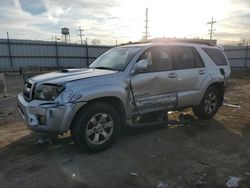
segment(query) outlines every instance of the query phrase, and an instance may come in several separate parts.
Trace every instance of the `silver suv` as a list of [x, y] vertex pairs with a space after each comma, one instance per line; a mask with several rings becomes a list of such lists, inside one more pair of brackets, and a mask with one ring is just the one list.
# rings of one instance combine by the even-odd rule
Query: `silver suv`
[[103, 54], [92, 63], [89, 68], [79, 69], [67, 69], [32, 77], [25, 82], [23, 92], [18, 95], [18, 102], [19, 110], [22, 116], [29, 128], [36, 131], [51, 132], [62, 134], [70, 130], [72, 137], [76, 144], [91, 151], [100, 151], [105, 149], [114, 141], [118, 134], [121, 127], [126, 124], [126, 121], [132, 119], [149, 119], [147, 117], [156, 117], [155, 114], [175, 110], [181, 110], [188, 107], [192, 107], [194, 114], [201, 119], [208, 119], [213, 117], [223, 102], [224, 93], [231, 70], [228, 62], [221, 48], [214, 44], [215, 41], [199, 40], [170, 40], [164, 41], [139, 44], [133, 44], [116, 47]]

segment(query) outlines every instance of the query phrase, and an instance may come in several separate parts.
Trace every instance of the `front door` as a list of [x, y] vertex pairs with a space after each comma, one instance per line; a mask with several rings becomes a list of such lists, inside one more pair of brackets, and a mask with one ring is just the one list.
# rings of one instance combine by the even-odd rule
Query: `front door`
[[134, 101], [137, 107], [138, 111], [142, 113], [166, 109], [171, 109], [175, 107], [177, 102], [177, 80], [178, 76], [175, 71], [172, 70], [172, 63], [171, 48], [167, 46], [160, 46], [158, 47], [153, 47], [145, 51], [138, 60], [139, 61], [143, 59], [148, 59], [149, 64], [146, 72], [131, 75], [131, 83], [134, 96]]

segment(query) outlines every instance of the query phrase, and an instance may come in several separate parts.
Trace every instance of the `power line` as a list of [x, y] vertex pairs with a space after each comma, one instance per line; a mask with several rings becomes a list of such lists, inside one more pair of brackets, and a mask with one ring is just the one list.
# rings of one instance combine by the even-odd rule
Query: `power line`
[[207, 31], [209, 31], [210, 39], [211, 40], [212, 40], [215, 29], [213, 29], [213, 25], [218, 22], [214, 20], [212, 16], [212, 18], [211, 22], [206, 23], [210, 25], [210, 30]]

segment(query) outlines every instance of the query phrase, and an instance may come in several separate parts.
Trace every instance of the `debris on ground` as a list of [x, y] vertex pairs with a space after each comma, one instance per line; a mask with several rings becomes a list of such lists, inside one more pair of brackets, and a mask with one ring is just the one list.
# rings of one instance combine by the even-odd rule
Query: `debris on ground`
[[159, 181], [156, 187], [157, 188], [168, 188], [170, 186], [168, 184], [161, 181]]
[[236, 104], [232, 104], [224, 102], [223, 105], [224, 106], [226, 106], [236, 108], [240, 108], [240, 105]]
[[156, 158], [158, 156], [154, 154], [151, 155], [152, 158]]
[[37, 144], [42, 144], [40, 145], [45, 144], [52, 144], [52, 140], [50, 139], [45, 139], [41, 138], [37, 140], [36, 143]]
[[181, 124], [177, 125], [178, 124], [174, 125], [169, 125], [168, 128], [172, 129], [183, 126]]
[[237, 188], [239, 186], [239, 182], [241, 179], [239, 177], [229, 176], [229, 178], [227, 182], [226, 183], [226, 187], [229, 188]]
[[131, 172], [130, 175], [133, 176], [138, 176], [138, 173], [134, 172]]
[[190, 122], [195, 120], [194, 116], [190, 115], [191, 114], [181, 113], [179, 116], [179, 120], [182, 121], [190, 121]]
[[245, 172], [246, 177], [247, 176], [250, 176], [250, 172]]

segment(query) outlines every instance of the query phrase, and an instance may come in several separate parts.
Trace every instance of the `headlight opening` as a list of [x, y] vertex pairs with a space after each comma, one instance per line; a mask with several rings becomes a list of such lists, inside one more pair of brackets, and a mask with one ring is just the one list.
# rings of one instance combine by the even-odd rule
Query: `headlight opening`
[[60, 85], [52, 84], [43, 84], [39, 86], [35, 89], [35, 93], [34, 98], [40, 100], [47, 100], [51, 101], [58, 97], [60, 93], [64, 90], [64, 86]]

